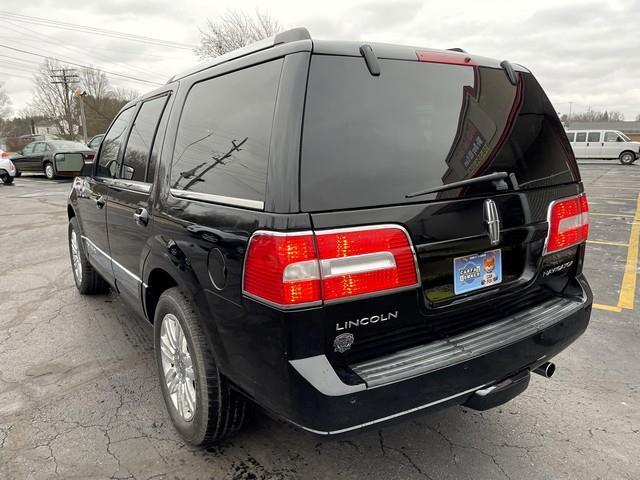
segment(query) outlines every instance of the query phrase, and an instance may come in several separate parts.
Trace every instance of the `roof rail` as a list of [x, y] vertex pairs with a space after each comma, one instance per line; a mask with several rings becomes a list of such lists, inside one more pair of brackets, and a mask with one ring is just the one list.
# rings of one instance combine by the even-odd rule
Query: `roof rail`
[[282, 44], [302, 40], [310, 40], [311, 36], [308, 30], [303, 27], [298, 27], [280, 33], [224, 54], [199, 64], [170, 78], [167, 83], [170, 83], [174, 81], [226, 62]]

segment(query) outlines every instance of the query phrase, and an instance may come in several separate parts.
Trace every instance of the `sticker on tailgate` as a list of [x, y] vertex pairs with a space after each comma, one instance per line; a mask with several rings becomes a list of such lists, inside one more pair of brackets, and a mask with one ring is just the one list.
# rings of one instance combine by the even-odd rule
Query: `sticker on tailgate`
[[498, 249], [469, 256], [454, 258], [454, 292], [456, 295], [465, 293], [501, 283], [502, 279], [501, 250]]

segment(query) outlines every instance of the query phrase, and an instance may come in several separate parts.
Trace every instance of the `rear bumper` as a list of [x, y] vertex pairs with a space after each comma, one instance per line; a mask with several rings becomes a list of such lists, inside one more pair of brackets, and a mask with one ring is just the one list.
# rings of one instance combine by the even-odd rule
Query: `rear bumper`
[[[326, 358], [315, 357], [290, 362], [292, 371], [289, 377], [288, 400], [284, 410], [274, 412], [307, 431], [322, 435], [337, 435], [416, 413], [466, 403], [478, 391], [524, 374], [556, 355], [578, 338], [587, 328], [591, 312], [592, 294], [585, 279], [580, 276], [578, 283], [582, 294], [560, 305], [548, 306], [548, 316], [538, 311], [529, 323], [526, 318], [506, 319], [501, 331], [497, 331], [495, 326], [475, 335], [469, 332], [456, 341], [449, 340], [442, 345], [432, 344], [353, 367], [365, 382], [357, 385], [347, 385], [341, 382]], [[505, 402], [525, 389], [527, 384], [520, 382], [521, 389], [514, 394], [505, 397]]]

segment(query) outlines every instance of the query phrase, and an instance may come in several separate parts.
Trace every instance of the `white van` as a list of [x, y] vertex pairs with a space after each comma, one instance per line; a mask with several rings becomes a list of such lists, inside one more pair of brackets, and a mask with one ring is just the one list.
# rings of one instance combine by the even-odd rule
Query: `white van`
[[633, 141], [620, 131], [612, 130], [576, 130], [568, 129], [566, 132], [576, 158], [581, 159], [619, 159], [620, 163], [628, 165], [632, 163], [640, 157], [640, 142]]

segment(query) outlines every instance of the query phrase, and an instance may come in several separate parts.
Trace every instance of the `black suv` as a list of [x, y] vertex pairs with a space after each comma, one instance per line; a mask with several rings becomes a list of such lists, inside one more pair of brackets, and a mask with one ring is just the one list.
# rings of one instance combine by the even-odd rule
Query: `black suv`
[[461, 403], [482, 410], [508, 401], [528, 387], [530, 372], [552, 374], [550, 359], [576, 340], [587, 328], [593, 298], [582, 270], [588, 226], [588, 207], [574, 155], [555, 110], [530, 71], [520, 66], [457, 51], [441, 51], [392, 45], [312, 40], [305, 29], [295, 29], [215, 59], [171, 79], [166, 85], [125, 106], [107, 131], [91, 171], [76, 179], [68, 203], [70, 250], [76, 284], [81, 293], [95, 293], [111, 287], [140, 315], [152, 322], [161, 388], [173, 423], [187, 441], [207, 445], [241, 428], [249, 401], [307, 431], [325, 435], [344, 433], [409, 414]]

